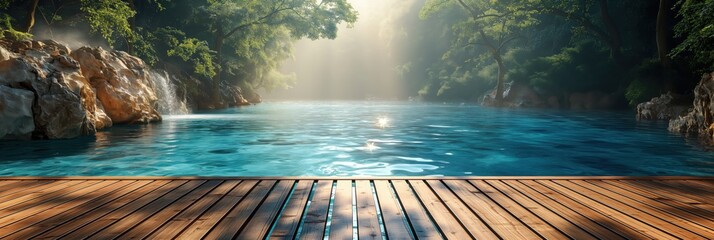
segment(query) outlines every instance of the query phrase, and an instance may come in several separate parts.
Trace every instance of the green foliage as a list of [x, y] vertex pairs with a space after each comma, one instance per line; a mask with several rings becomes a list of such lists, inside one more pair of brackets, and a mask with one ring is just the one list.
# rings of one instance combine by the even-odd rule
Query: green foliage
[[674, 49], [671, 54], [675, 57], [686, 57], [690, 55], [696, 70], [710, 71], [714, 70], [714, 0], [680, 0], [678, 4], [680, 8], [678, 15], [681, 19], [675, 26], [675, 37], [684, 37], [684, 41]]
[[652, 81], [648, 81], [644, 79], [636, 79], [630, 83], [625, 92], [625, 96], [630, 106], [635, 106], [640, 103], [647, 101], [661, 93], [660, 88], [662, 87], [656, 83]]
[[[293, 77], [280, 75], [275, 71], [281, 61], [289, 57], [291, 53], [291, 42], [296, 39], [303, 38], [315, 39], [322, 38], [336, 38], [339, 23], [353, 24], [356, 20], [357, 14], [349, 3], [345, 0], [317, 1], [307, 0], [208, 0], [209, 5], [201, 8], [200, 14], [208, 18], [204, 21], [198, 21], [206, 24], [211, 36], [215, 36], [216, 46], [211, 46], [217, 55], [217, 74], [224, 75], [236, 83], [248, 83], [253, 87], [271, 89], [275, 87], [286, 87], [293, 81]], [[201, 37], [197, 39], [206, 39]]]
[[136, 13], [127, 3], [121, 0], [81, 0], [81, 9], [85, 14], [87, 22], [91, 28], [92, 32], [98, 32], [107, 41], [110, 46], [114, 46], [117, 38], [124, 38], [129, 40], [127, 41], [135, 41], [137, 37], [132, 29], [128, 19], [133, 17]]
[[0, 0], [0, 9], [7, 9], [9, 6], [12, 1], [13, 3], [13, 0]]
[[530, 60], [523, 66], [523, 73], [517, 77], [526, 80], [529, 84], [539, 91], [557, 95], [576, 92], [586, 92], [596, 90], [607, 92], [615, 91], [617, 87], [617, 82], [622, 76], [615, 69], [615, 64], [612, 60], [608, 58], [609, 53], [592, 42], [582, 42], [573, 47], [563, 48], [560, 53], [549, 56], [541, 57]]
[[7, 38], [14, 40], [27, 40], [32, 39], [33, 35], [31, 34], [15, 30], [12, 26], [11, 21], [12, 20], [10, 16], [6, 14], [1, 14], [0, 17], [0, 38], [6, 37]]
[[[508, 70], [492, 63], [496, 62], [503, 63], [503, 55], [509, 52], [515, 42], [525, 39], [524, 30], [537, 24], [538, 20], [534, 17], [537, 12], [529, 8], [525, 8], [523, 2], [512, 0], [490, 1], [466, 0], [427, 0], [420, 12], [420, 18], [427, 19], [453, 9], [460, 9], [463, 13], [456, 16], [460, 17], [451, 27], [453, 39], [451, 47], [443, 54], [442, 59], [446, 64], [439, 65], [430, 73], [431, 85], [440, 85], [435, 96], [446, 96], [448, 91], [455, 89], [463, 89], [467, 85], [474, 85], [483, 90], [487, 88], [480, 84], [487, 82], [497, 82], [501, 85], [506, 80], [497, 74], [490, 74]], [[474, 81], [477, 76], [492, 75], [497, 81]], [[430, 86], [429, 90], [437, 88]], [[496, 68], [495, 72], [490, 70]]]
[[178, 56], [184, 61], [189, 61], [193, 63], [195, 73], [208, 78], [215, 76], [216, 72], [216, 67], [213, 61], [213, 57], [214, 51], [211, 50], [206, 42], [193, 38], [186, 38], [179, 42], [178, 41], [172, 43], [173, 47], [167, 51], [167, 56]]

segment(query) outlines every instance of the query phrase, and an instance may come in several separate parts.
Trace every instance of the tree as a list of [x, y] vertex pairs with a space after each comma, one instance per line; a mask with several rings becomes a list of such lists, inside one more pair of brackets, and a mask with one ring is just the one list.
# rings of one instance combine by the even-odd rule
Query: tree
[[689, 54], [692, 59], [691, 61], [696, 71], [710, 71], [714, 70], [714, 15], [710, 13], [714, 12], [714, 0], [680, 0], [678, 3], [680, 9], [677, 16], [682, 20], [676, 24], [674, 29], [676, 37], [684, 38], [683, 42], [673, 49], [671, 55], [675, 57], [685, 57]]
[[35, 24], [35, 15], [39, 0], [32, 0], [28, 2], [28, 9], [27, 13], [26, 18], [27, 19], [25, 25], [21, 30], [26, 33], [30, 33], [32, 29], [32, 28]]
[[[549, 14], [561, 17], [576, 24], [580, 31], [594, 36], [607, 45], [610, 49], [610, 55], [620, 68], [624, 62], [622, 55], [622, 38], [617, 26], [610, 13], [609, 9], [608, 0], [583, 0], [579, 1], [563, 0], [537, 0], [529, 2], [530, 8], [542, 14]], [[594, 16], [599, 12], [599, 17]]]
[[656, 38], [658, 53], [659, 60], [663, 67], [668, 68], [671, 64], [669, 55], [670, 49], [669, 42], [670, 34], [670, 26], [669, 22], [671, 17], [671, 12], [673, 5], [671, 0], [659, 0], [658, 12], [656, 22]]
[[495, 105], [500, 106], [503, 102], [503, 96], [505, 81], [506, 67], [503, 58], [504, 53], [509, 49], [511, 43], [516, 40], [523, 37], [521, 34], [523, 29], [533, 25], [537, 22], [533, 16], [536, 12], [527, 8], [519, 1], [514, 0], [498, 1], [463, 0], [429, 0], [422, 9], [420, 15], [422, 18], [426, 18], [446, 8], [458, 6], [467, 11], [469, 17], [454, 25], [453, 30], [457, 32], [457, 39], [452, 47], [454, 49], [472, 48], [479, 46], [484, 48], [477, 57], [482, 57], [487, 56], [496, 62], [498, 66], [498, 74], [495, 98]]
[[[312, 39], [325, 38], [335, 38], [337, 33], [337, 25], [344, 22], [350, 24], [356, 21], [357, 14], [346, 0], [324, 0], [317, 2], [313, 0], [208, 0], [208, 6], [204, 9], [209, 18], [209, 29], [213, 36], [212, 50], [216, 52], [217, 71], [213, 79], [214, 94], [218, 92], [222, 77], [226, 69], [224, 57], [225, 53], [225, 43], [230, 43], [231, 47], [237, 50], [244, 46], [264, 45], [275, 36], [265, 31], [284, 27], [294, 39], [305, 37]], [[248, 33], [257, 34], [250, 37], [244, 37]]]

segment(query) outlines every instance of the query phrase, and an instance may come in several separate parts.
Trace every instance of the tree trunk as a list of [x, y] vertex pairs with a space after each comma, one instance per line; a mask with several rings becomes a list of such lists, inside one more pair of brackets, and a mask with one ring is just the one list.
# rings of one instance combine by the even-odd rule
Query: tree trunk
[[[128, 19], [129, 25], [130, 28], [132, 32], [135, 32], [136, 28], [136, 20], [135, 22], [136, 17], [136, 7], [134, 1], [135, 0], [127, 0], [128, 4], [131, 9], [135, 12], [135, 15], [131, 17]], [[133, 43], [129, 37], [125, 37], [126, 39], [127, 48], [127, 52], [132, 55], [135, 55], [135, 52]]]
[[21, 30], [26, 33], [30, 33], [32, 29], [35, 24], [35, 17], [36, 11], [39, 1], [40, 0], [31, 0], [29, 3], [28, 9], [26, 17], [27, 21], [25, 25]]
[[213, 98], [215, 103], [219, 103], [221, 100], [220, 88], [221, 78], [223, 72], [223, 68], [222, 49], [224, 42], [224, 34], [222, 26], [219, 25], [216, 33], [215, 46], [217, 62], [218, 67], [216, 73], [216, 74], [213, 78]]
[[669, 68], [671, 64], [671, 60], [668, 55], [670, 51], [669, 46], [669, 40], [670, 34], [669, 25], [670, 15], [672, 4], [671, 0], [659, 0], [659, 8], [656, 23], [656, 40], [658, 52], [658, 56], [661, 64], [664, 68]]
[[505, 74], [506, 70], [504, 65], [503, 60], [499, 53], [494, 53], [494, 58], [496, 61], [498, 65], [498, 78], [496, 90], [495, 101], [497, 106], [502, 106], [503, 104], [504, 97], [505, 79]]
[[600, 0], [600, 10], [602, 20], [605, 26], [609, 36], [609, 43], [611, 50], [611, 56], [617, 65], [618, 64], [621, 68], [623, 63], [622, 59], [621, 42], [621, 37], [616, 25], [614, 21], [609, 13], [609, 9], [608, 7], [607, 0]]

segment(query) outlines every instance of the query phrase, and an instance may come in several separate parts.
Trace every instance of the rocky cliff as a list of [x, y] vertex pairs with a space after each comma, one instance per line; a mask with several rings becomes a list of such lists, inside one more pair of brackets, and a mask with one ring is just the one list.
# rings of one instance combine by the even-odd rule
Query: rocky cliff
[[694, 91], [694, 96], [693, 107], [686, 116], [680, 117], [673, 119], [669, 123], [669, 130], [687, 136], [696, 136], [700, 138], [707, 144], [714, 144], [714, 73], [709, 74], [704, 74], [700, 82], [696, 87]]
[[0, 138], [46, 139], [67, 138], [93, 134], [98, 130], [116, 123], [145, 123], [161, 120], [160, 116], [156, 109], [157, 101], [155, 90], [149, 78], [147, 67], [142, 60], [122, 52], [105, 50], [101, 48], [81, 48], [73, 52], [66, 46], [54, 41], [26, 41], [12, 42], [0, 40]]
[[638, 104], [636, 108], [636, 118], [639, 120], [669, 120], [684, 116], [688, 113], [692, 99], [691, 97], [671, 93], [667, 93], [657, 97], [653, 97], [650, 101]]

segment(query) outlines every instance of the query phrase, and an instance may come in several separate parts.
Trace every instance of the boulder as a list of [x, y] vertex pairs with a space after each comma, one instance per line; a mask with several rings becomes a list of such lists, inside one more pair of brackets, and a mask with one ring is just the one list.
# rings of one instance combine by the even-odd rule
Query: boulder
[[158, 99], [149, 75], [149, 70], [141, 59], [120, 51], [107, 51], [101, 48], [93, 48], [83, 47], [71, 53], [72, 58], [78, 61], [81, 67], [81, 72], [95, 90], [96, 95], [106, 114], [115, 123], [147, 123], [162, 120], [157, 110]]
[[710, 145], [714, 145], [714, 73], [709, 74], [704, 74], [701, 80], [694, 90], [694, 99], [692, 108], [687, 115], [672, 119], [669, 123], [669, 131], [685, 135], [686, 136], [695, 136], [701, 138], [703, 142]]
[[0, 61], [0, 85], [17, 86], [23, 83], [27, 85], [36, 79], [40, 69], [36, 64], [24, 58], [14, 58], [3, 61]]
[[11, 88], [6, 86], [0, 85], [0, 139], [7, 138], [20, 138], [29, 139], [35, 128], [32, 109], [34, 96], [34, 92], [26, 90]]
[[666, 93], [658, 97], [652, 98], [650, 101], [638, 104], [636, 108], [636, 118], [639, 120], [669, 120], [686, 115], [689, 110], [689, 106], [685, 104], [687, 97], [670, 93]]
[[67, 80], [62, 72], [53, 72], [50, 76], [38, 79], [31, 84], [37, 96], [33, 109], [36, 129], [35, 138], [47, 138], [51, 139], [66, 138], [73, 138], [82, 135], [90, 135], [96, 133], [96, 128], [93, 121], [89, 118], [87, 109], [81, 91], [81, 87], [73, 86], [69, 83], [73, 80]]
[[[98, 69], [86, 69], [79, 61], [67, 54], [71, 52], [66, 46], [53, 41], [24, 41], [16, 42], [0, 41], [0, 83], [2, 88], [0, 116], [0, 138], [26, 138], [30, 136], [36, 139], [72, 138], [82, 135], [92, 135], [99, 129], [112, 126], [114, 122], [105, 111], [105, 105], [99, 100], [96, 88], [83, 73], [86, 71], [103, 73], [114, 73], [110, 79], [95, 76], [96, 83], [103, 83], [99, 80], [118, 83], [118, 88], [125, 92], [135, 91], [138, 95], [125, 97], [114, 101], [143, 106], [136, 110], [127, 111], [134, 118], [124, 118], [126, 122], [148, 122], [159, 118], [157, 113], [153, 112], [152, 99], [155, 103], [155, 94], [148, 77], [140, 74], [145, 68], [142, 61], [123, 53], [98, 53], [109, 54], [108, 61], [95, 63]], [[114, 85], [108, 84], [106, 88], [114, 89]], [[96, 59], [91, 55], [89, 60]], [[139, 86], [131, 86], [137, 82]], [[149, 97], [137, 96], [143, 94]]]
[[17, 57], [15, 55], [15, 54], [6, 49], [1, 45], [0, 46], [0, 61], [4, 61], [9, 59]]

